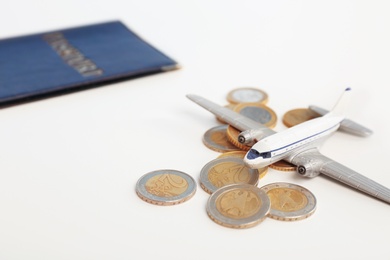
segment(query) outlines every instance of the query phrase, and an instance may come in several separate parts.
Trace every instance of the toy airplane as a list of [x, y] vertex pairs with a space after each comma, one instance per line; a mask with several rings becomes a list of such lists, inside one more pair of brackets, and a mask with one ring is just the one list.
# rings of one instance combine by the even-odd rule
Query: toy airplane
[[336, 105], [332, 110], [321, 117], [316, 118], [297, 125], [278, 133], [271, 129], [227, 108], [218, 105], [201, 97], [194, 95], [187, 95], [188, 98], [211, 112], [229, 124], [241, 131], [238, 140], [240, 143], [252, 146], [245, 156], [244, 160], [247, 165], [252, 168], [262, 168], [283, 159], [297, 166], [297, 170], [300, 175], [311, 178], [323, 174], [383, 201], [390, 204], [390, 189], [389, 189], [370, 179], [321, 154], [318, 150], [323, 141], [343, 125], [343, 130], [364, 136], [367, 135], [367, 129], [349, 120], [345, 124], [344, 110], [350, 94], [350, 88], [347, 88]]

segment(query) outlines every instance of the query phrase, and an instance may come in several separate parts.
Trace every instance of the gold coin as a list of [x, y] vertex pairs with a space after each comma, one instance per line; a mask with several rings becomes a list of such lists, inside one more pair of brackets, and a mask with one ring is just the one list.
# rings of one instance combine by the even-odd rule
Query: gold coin
[[266, 126], [270, 128], [272, 128], [276, 125], [277, 117], [276, 113], [270, 108], [267, 106], [263, 104], [259, 103], [241, 103], [234, 106], [233, 111], [237, 112], [249, 118]]
[[239, 150], [237, 151], [226, 152], [221, 154], [216, 158], [234, 157], [237, 157], [243, 159], [245, 157], [246, 153], [247, 152]]
[[233, 228], [247, 228], [255, 226], [265, 219], [270, 209], [270, 201], [266, 193], [257, 187], [247, 184], [235, 184], [220, 188], [211, 195], [207, 203], [206, 209], [209, 217], [215, 222], [223, 226]]
[[289, 111], [285, 113], [282, 120], [284, 125], [288, 127], [291, 127], [301, 123], [320, 116], [320, 115], [313, 111], [307, 108], [297, 108], [299, 109], [294, 109]]
[[256, 88], [250, 87], [240, 87], [242, 88], [237, 88], [230, 91], [227, 96], [227, 100], [231, 103], [236, 104], [241, 103], [256, 102], [266, 104], [268, 101], [268, 94], [264, 91]]
[[280, 160], [268, 166], [271, 168], [280, 171], [296, 171], [296, 166], [284, 160]]
[[227, 137], [227, 125], [221, 125], [212, 128], [205, 132], [203, 136], [203, 142], [205, 146], [212, 150], [223, 153], [224, 152], [232, 151], [236, 151], [239, 150], [236, 146], [229, 142], [228, 138]]
[[[231, 151], [233, 152], [228, 152], [220, 154], [217, 158], [235, 157], [243, 159], [246, 155], [247, 152], [243, 151]], [[264, 168], [257, 169], [259, 173], [259, 179], [263, 178], [267, 173], [268, 171], [268, 167], [262, 167]]]
[[196, 184], [193, 178], [186, 173], [174, 170], [159, 170], [150, 172], [142, 176], [138, 181], [136, 187], [136, 192], [139, 197], [143, 200], [149, 203], [157, 205], [175, 205], [186, 201], [194, 195], [196, 191]]
[[271, 183], [260, 188], [265, 191], [270, 199], [271, 203], [271, 209], [268, 216], [277, 220], [292, 221], [299, 220], [307, 218], [313, 214], [316, 208], [316, 200], [314, 196], [310, 191], [305, 188], [298, 185], [293, 184], [289, 183]]
[[[203, 190], [210, 194], [217, 190], [217, 189], [227, 185], [232, 184], [245, 183], [253, 185], [257, 185], [259, 178], [260, 172], [256, 169], [252, 169], [245, 165], [243, 159], [235, 157], [226, 157], [224, 158], [218, 158], [211, 161], [204, 166], [201, 171], [200, 176], [200, 184]], [[260, 169], [263, 171], [265, 169]]]

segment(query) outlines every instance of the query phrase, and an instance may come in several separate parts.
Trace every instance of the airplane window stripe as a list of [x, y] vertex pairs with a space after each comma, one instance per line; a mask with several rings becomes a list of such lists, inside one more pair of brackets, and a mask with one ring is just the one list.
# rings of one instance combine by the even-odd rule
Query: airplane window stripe
[[326, 132], [340, 124], [341, 123], [338, 123], [327, 129], [315, 134], [305, 138], [292, 143], [276, 149], [270, 151], [271, 153], [274, 152], [278, 151], [290, 146], [304, 141], [311, 138], [319, 135], [325, 132]]

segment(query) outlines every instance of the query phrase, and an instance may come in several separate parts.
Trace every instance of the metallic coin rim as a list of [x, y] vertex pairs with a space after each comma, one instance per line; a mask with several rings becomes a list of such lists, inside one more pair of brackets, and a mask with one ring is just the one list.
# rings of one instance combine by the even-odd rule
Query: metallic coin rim
[[296, 166], [292, 164], [291, 166], [279, 166], [276, 164], [280, 161], [277, 162], [270, 165], [269, 166], [270, 168], [280, 171], [287, 172], [291, 172], [296, 171], [297, 167]]
[[263, 90], [257, 88], [251, 87], [241, 87], [232, 90], [228, 92], [227, 97], [228, 102], [235, 104], [244, 103], [240, 100], [238, 100], [234, 98], [234, 93], [239, 91], [252, 90], [253, 90], [262, 94], [263, 96], [263, 98], [257, 102], [259, 103], [266, 104], [268, 101], [268, 94]]
[[279, 220], [288, 221], [292, 221], [304, 219], [309, 217], [315, 212], [317, 203], [314, 194], [306, 188], [296, 184], [284, 182], [277, 182], [275, 183], [270, 183], [259, 188], [263, 190], [268, 194], [268, 190], [269, 191], [275, 188], [289, 188], [297, 190], [301, 192], [306, 197], [308, 201], [307, 205], [303, 209], [295, 211], [290, 212], [286, 212], [278, 210], [272, 209], [272, 204], [268, 216], [275, 219]]
[[[243, 166], [247, 167], [244, 162], [243, 159], [235, 157], [226, 157], [222, 158], [217, 158], [209, 162], [201, 169], [200, 176], [200, 184], [203, 190], [210, 194], [214, 193], [215, 191], [219, 189], [219, 188], [215, 186], [210, 182], [208, 177], [210, 169], [216, 165], [222, 163], [227, 162], [231, 162], [243, 165]], [[257, 185], [260, 175], [259, 171], [256, 169], [252, 169], [248, 167], [249, 172], [251, 175], [248, 184], [253, 185]]]
[[[194, 179], [188, 174], [181, 171], [169, 169], [161, 169], [163, 170], [158, 170], [146, 173], [137, 181], [136, 188], [136, 192], [139, 197], [143, 200], [149, 203], [157, 205], [174, 205], [179, 204], [188, 200], [195, 194], [196, 190], [196, 183]], [[173, 174], [179, 176], [183, 178], [187, 181], [188, 185], [188, 189], [179, 195], [167, 198], [168, 197], [162, 197], [149, 193], [146, 189], [145, 185], [149, 179], [155, 176], [165, 174], [165, 173], [169, 174]]]
[[[235, 228], [247, 228], [252, 227], [258, 224], [264, 220], [269, 212], [271, 204], [269, 198], [265, 192], [256, 186], [248, 184], [231, 184], [223, 187], [217, 190], [209, 197], [206, 208], [207, 213], [210, 218], [216, 223], [226, 227]], [[216, 202], [220, 196], [229, 191], [233, 190], [236, 189], [248, 189], [255, 193], [261, 201], [261, 205], [258, 211], [253, 215], [249, 217], [240, 219], [235, 219], [227, 217], [219, 212], [216, 206]]]
[[226, 157], [232, 158], [230, 157], [237, 158], [241, 158], [241, 154], [243, 155], [242, 158], [244, 158], [245, 157], [247, 152], [242, 150], [234, 150], [236, 151], [231, 151], [225, 152], [220, 154], [217, 158], [228, 158]]
[[225, 147], [215, 142], [208, 137], [212, 135], [209, 133], [220, 131], [224, 132], [227, 137], [226, 129], [227, 131], [228, 125], [220, 125], [211, 128], [204, 133], [202, 140], [205, 146], [212, 150], [219, 152], [223, 152], [234, 151], [240, 150], [233, 144], [232, 143], [232, 148]]

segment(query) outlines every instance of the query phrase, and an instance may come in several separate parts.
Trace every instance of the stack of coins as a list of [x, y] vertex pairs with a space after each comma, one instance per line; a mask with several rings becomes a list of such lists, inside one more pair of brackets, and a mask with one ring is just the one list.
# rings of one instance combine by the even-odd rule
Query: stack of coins
[[[305, 188], [291, 183], [272, 183], [258, 188], [259, 179], [265, 176], [268, 171], [268, 167], [257, 169], [251, 169], [245, 164], [243, 159], [250, 147], [242, 144], [237, 141], [240, 131], [217, 118], [222, 125], [218, 125], [206, 131], [203, 136], [203, 142], [206, 147], [222, 154], [208, 163], [201, 169], [199, 179], [201, 188], [210, 195], [206, 208], [208, 216], [215, 222], [223, 226], [233, 228], [247, 228], [255, 226], [268, 217], [278, 220], [291, 221], [304, 219], [312, 215], [316, 208], [316, 200], [313, 194]], [[195, 194], [196, 184], [193, 178], [186, 173], [174, 170], [160, 170], [147, 173], [138, 180], [136, 187], [136, 194], [146, 202], [157, 205], [175, 205], [187, 201]], [[234, 89], [228, 93], [227, 98], [229, 104], [225, 106], [270, 128], [275, 127], [277, 120], [276, 113], [266, 105], [268, 101], [268, 94], [260, 89], [248, 87]], [[315, 114], [294, 110], [284, 114], [283, 123], [289, 127], [315, 117]], [[296, 171], [296, 166], [284, 161], [280, 161], [269, 166], [278, 171]]]
[[[227, 101], [230, 103], [225, 106], [226, 107], [266, 126], [272, 128], [276, 127], [277, 120], [277, 116], [273, 109], [266, 105], [269, 101], [269, 97], [267, 93], [260, 89], [252, 87], [241, 87], [229, 91], [227, 95]], [[206, 131], [203, 136], [203, 144], [210, 149], [221, 153], [238, 152], [242, 151], [243, 157], [245, 156], [245, 152], [248, 151], [251, 147], [238, 142], [238, 137], [241, 132], [232, 126], [227, 124], [219, 118], [217, 118], [218, 122], [222, 123], [222, 125], [218, 125]], [[279, 171], [295, 171], [297, 167], [285, 161], [281, 161], [269, 166], [269, 167]]]
[[[216, 119], [223, 124], [214, 127], [205, 132], [203, 139], [204, 146], [221, 153], [218, 157], [205, 165], [200, 172], [200, 185], [202, 189], [211, 195], [207, 203], [206, 209], [210, 218], [220, 225], [233, 228], [249, 228], [261, 223], [267, 216], [274, 219], [287, 221], [300, 220], [308, 217], [314, 212], [316, 203], [315, 197], [305, 188], [290, 183], [279, 183], [271, 184], [258, 188], [258, 182], [268, 171], [268, 167], [255, 170], [246, 166], [243, 159], [250, 147], [242, 144], [237, 141], [240, 131], [229, 125], [219, 118]], [[277, 120], [276, 113], [266, 105], [268, 101], [268, 94], [260, 89], [252, 88], [238, 88], [229, 92], [227, 96], [229, 103], [226, 107], [271, 128], [275, 127]], [[297, 167], [283, 160], [269, 166], [278, 171], [295, 171]]]
[[[258, 181], [267, 173], [268, 167], [261, 169], [251, 169], [245, 165], [243, 159], [250, 147], [242, 144], [237, 141], [240, 131], [229, 125], [219, 118], [216, 119], [223, 125], [215, 126], [205, 132], [203, 136], [203, 143], [210, 149], [222, 153], [219, 157], [208, 163], [202, 168], [200, 176], [200, 184], [203, 189], [210, 194], [219, 188], [227, 185], [236, 184], [246, 184], [257, 185]], [[226, 107], [269, 127], [274, 127], [277, 120], [276, 114], [272, 109], [265, 105], [268, 101], [268, 95], [265, 91], [251, 87], [244, 87], [231, 90], [227, 95], [227, 100], [229, 103]]]

